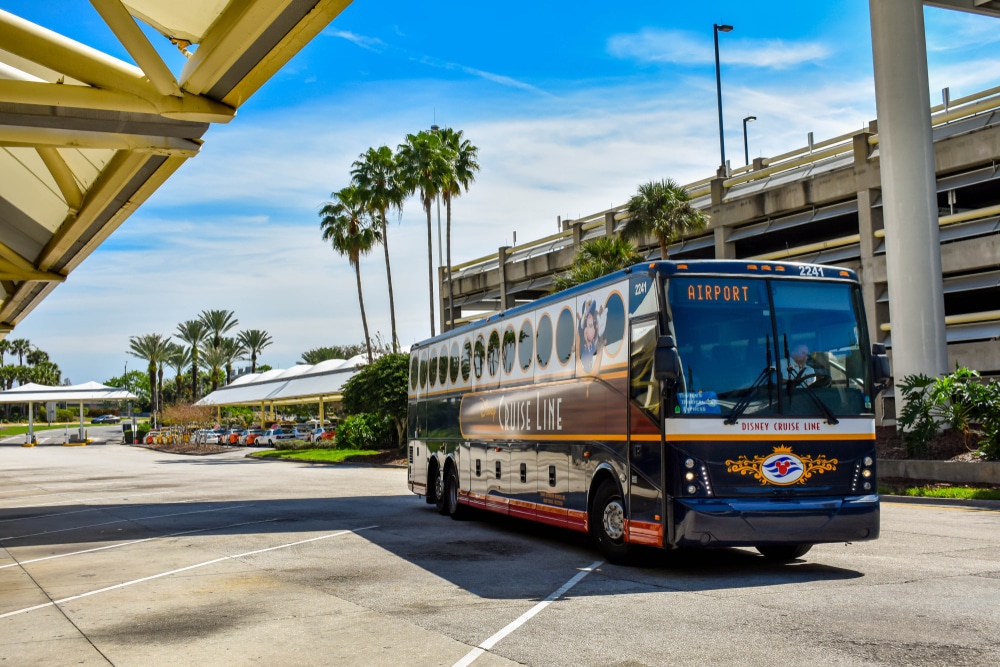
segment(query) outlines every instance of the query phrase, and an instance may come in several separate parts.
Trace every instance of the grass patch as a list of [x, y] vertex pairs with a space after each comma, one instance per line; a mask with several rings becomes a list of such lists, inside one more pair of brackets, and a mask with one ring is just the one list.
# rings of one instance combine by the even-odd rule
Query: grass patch
[[[77, 431], [79, 428], [79, 422], [73, 422], [69, 423], [53, 423], [50, 427], [47, 423], [35, 424], [33, 428], [34, 432], [54, 430], [61, 430], [68, 427], [70, 431]], [[4, 437], [27, 434], [28, 430], [28, 425], [13, 425], [0, 429], [0, 437]], [[84, 428], [90, 428], [91, 426], [88, 422], [84, 424]]]
[[311, 448], [296, 450], [274, 450], [254, 453], [250, 456], [257, 458], [287, 459], [311, 462], [341, 462], [349, 458], [381, 455], [381, 452], [374, 450], [342, 449]]
[[995, 500], [1000, 500], [1000, 490], [991, 488], [985, 488], [945, 486], [922, 486], [895, 488], [887, 486], [879, 485], [879, 494], [898, 495], [916, 497], [962, 499]]

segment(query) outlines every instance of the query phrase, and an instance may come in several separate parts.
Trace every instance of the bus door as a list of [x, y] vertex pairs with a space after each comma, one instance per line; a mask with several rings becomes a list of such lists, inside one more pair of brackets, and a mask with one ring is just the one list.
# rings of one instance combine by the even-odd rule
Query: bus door
[[653, 364], [658, 332], [658, 325], [656, 315], [639, 317], [630, 321], [629, 332], [630, 349], [629, 366], [628, 447], [626, 455], [629, 470], [625, 492], [629, 502], [629, 516], [631, 520], [655, 522], [655, 517], [661, 513], [659, 495], [664, 486], [661, 477], [662, 448], [659, 424], [660, 400], [660, 388], [653, 372]]
[[505, 442], [490, 442], [486, 452], [485, 486], [486, 490], [486, 508], [507, 514], [510, 483], [508, 478], [510, 469], [510, 445]]

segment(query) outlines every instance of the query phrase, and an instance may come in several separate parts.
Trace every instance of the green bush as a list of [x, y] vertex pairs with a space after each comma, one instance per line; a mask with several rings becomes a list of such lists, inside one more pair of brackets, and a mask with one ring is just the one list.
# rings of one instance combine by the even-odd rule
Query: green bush
[[955, 372], [935, 379], [922, 374], [904, 377], [899, 386], [905, 403], [898, 420], [901, 427], [903, 440], [909, 455], [913, 457], [926, 455], [928, 443], [938, 434], [941, 424], [947, 424], [962, 434], [966, 445], [971, 450], [976, 443], [981, 457], [991, 460], [1000, 460], [1000, 382], [993, 380], [984, 383], [977, 371], [958, 366]]
[[338, 425], [336, 437], [336, 449], [381, 449], [393, 447], [392, 441], [394, 426], [392, 418], [381, 414], [371, 413], [361, 413], [345, 417]]

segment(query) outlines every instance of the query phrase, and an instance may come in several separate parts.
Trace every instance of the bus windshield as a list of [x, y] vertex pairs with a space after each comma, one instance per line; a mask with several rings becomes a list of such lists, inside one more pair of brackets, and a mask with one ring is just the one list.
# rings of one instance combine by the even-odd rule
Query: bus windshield
[[681, 357], [684, 378], [679, 381], [674, 415], [704, 415], [735, 419], [743, 415], [765, 416], [774, 415], [818, 416], [833, 420], [838, 416], [871, 415], [872, 407], [866, 332], [861, 319], [860, 292], [853, 284], [789, 279], [764, 279], [741, 277], [674, 277], [666, 281], [668, 323]]

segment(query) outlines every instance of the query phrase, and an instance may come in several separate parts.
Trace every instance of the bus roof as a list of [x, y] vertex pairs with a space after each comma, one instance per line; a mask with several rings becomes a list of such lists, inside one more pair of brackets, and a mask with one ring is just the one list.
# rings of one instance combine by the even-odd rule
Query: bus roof
[[698, 259], [684, 261], [658, 260], [641, 263], [543, 297], [531, 302], [480, 319], [413, 345], [414, 349], [476, 329], [486, 323], [496, 322], [556, 301], [592, 290], [606, 284], [613, 283], [635, 272], [654, 273], [664, 277], [676, 275], [738, 275], [801, 280], [840, 280], [858, 283], [856, 272], [846, 268], [827, 265], [792, 262], [741, 260]]

